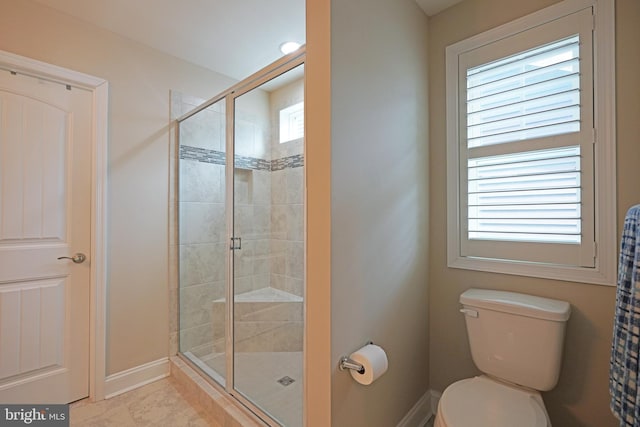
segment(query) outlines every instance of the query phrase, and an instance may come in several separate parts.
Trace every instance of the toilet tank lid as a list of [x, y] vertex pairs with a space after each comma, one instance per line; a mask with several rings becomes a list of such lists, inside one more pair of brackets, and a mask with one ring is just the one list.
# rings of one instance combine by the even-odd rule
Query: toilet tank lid
[[460, 303], [466, 306], [470, 306], [525, 316], [548, 320], [559, 321], [565, 321], [569, 319], [570, 313], [570, 305], [568, 302], [524, 294], [494, 290], [478, 289], [471, 288], [464, 292], [460, 295]]

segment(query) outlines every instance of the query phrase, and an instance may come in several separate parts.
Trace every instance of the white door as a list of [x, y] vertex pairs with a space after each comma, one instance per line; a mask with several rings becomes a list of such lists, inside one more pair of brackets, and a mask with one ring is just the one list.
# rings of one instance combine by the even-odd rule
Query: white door
[[[92, 92], [81, 89], [0, 70], [0, 403], [67, 403], [88, 396], [89, 379], [90, 234], [91, 172]], [[65, 256], [71, 257], [77, 253], [87, 254], [85, 262], [57, 258]]]

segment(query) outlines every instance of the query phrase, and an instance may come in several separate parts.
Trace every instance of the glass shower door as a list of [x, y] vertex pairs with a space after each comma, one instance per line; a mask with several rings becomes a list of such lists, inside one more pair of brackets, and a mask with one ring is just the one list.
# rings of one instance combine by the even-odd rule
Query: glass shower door
[[233, 229], [233, 376], [234, 392], [287, 427], [302, 426], [304, 254], [304, 121], [304, 97], [303, 65], [299, 65], [283, 74], [234, 98]]
[[225, 385], [227, 376], [226, 356], [227, 302], [227, 271], [229, 247], [226, 214], [227, 210], [225, 178], [226, 170], [226, 107], [224, 98], [180, 122], [179, 129], [179, 188], [178, 198], [179, 232], [179, 351], [210, 376]]
[[[179, 188], [178, 193], [179, 295], [179, 351], [194, 367], [223, 386], [226, 391], [271, 425], [302, 426], [303, 395], [304, 209], [304, 55], [300, 54], [272, 64], [256, 79], [242, 82], [210, 101], [198, 105], [179, 119]], [[173, 100], [177, 107], [191, 105], [196, 101], [188, 96]]]

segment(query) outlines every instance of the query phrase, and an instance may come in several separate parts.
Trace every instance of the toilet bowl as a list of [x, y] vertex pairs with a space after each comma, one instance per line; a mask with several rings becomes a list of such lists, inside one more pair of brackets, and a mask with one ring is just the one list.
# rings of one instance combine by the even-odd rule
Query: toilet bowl
[[570, 315], [570, 306], [567, 302], [517, 293], [477, 289], [469, 289], [460, 296], [472, 358], [475, 364], [484, 375], [457, 381], [445, 389], [439, 401], [434, 427], [551, 427], [551, 423], [539, 392], [553, 389], [557, 383], [560, 371], [566, 323]]
[[548, 416], [540, 395], [538, 392], [508, 385], [486, 376], [480, 376], [455, 382], [446, 389], [439, 401], [434, 427], [551, 427]]

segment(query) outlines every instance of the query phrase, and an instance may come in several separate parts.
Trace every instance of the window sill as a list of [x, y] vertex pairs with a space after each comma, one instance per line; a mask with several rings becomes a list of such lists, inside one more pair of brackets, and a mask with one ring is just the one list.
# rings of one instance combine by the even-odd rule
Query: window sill
[[[585, 268], [546, 264], [530, 263], [472, 257], [451, 257], [448, 261], [448, 267], [453, 268], [505, 274], [574, 282], [598, 285], [611, 286], [615, 286], [617, 281], [615, 268]], [[615, 262], [609, 264], [615, 265]]]

